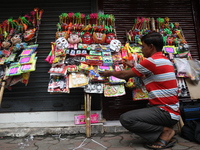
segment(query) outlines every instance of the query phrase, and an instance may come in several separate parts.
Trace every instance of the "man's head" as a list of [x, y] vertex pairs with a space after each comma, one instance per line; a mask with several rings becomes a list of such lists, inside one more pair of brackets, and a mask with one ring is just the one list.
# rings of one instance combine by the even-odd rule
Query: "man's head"
[[142, 47], [142, 51], [145, 57], [149, 57], [155, 53], [161, 51], [162, 51], [163, 45], [163, 38], [161, 34], [157, 32], [152, 32], [150, 33], [145, 35], [141, 38], [143, 49]]

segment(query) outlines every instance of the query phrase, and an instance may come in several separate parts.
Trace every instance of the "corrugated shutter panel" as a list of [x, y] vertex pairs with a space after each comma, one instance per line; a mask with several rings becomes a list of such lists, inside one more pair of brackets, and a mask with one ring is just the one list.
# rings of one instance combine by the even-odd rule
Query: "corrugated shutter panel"
[[[11, 3], [10, 1], [4, 1], [0, 6], [0, 22], [2, 22], [10, 17], [17, 18], [21, 15], [28, 13], [37, 7], [44, 10], [39, 31], [37, 43], [40, 45], [37, 49], [37, 54], [38, 58], [36, 66], [36, 71], [32, 72], [31, 73], [29, 82], [27, 86], [21, 83], [19, 83], [13, 86], [11, 91], [6, 89], [3, 96], [2, 107], [0, 108], [0, 112], [16, 112], [21, 111], [25, 112], [32, 111], [42, 111], [63, 110], [67, 111], [76, 110], [81, 110], [81, 107], [84, 103], [84, 94], [82, 88], [71, 89], [71, 94], [50, 94], [47, 92], [47, 88], [49, 80], [49, 74], [47, 73], [51, 65], [44, 60], [48, 54], [51, 49], [50, 43], [55, 41], [55, 35], [57, 28], [56, 26], [59, 21], [59, 15], [62, 13], [76, 12], [80, 12], [86, 14], [94, 13], [96, 6], [96, 1], [88, 0], [84, 0], [62, 1], [60, 0], [44, 2], [35, 0], [36, 1], [28, 1], [23, 3], [19, 1], [15, 1]], [[100, 109], [100, 96], [96, 95], [93, 95], [93, 99], [96, 101], [92, 103], [92, 109]]]
[[[198, 16], [197, 10], [199, 10], [199, 1], [191, 0], [163, 0], [165, 1], [157, 0], [104, 0], [103, 2], [99, 0], [99, 6], [100, 4], [99, 10], [104, 12], [104, 14], [114, 14], [115, 18], [116, 31], [118, 39], [123, 43], [127, 42], [126, 41], [126, 31], [130, 30], [134, 24], [134, 20], [138, 17], [152, 17], [155, 19], [159, 17], [163, 18], [168, 17], [170, 18], [170, 22], [179, 22], [180, 26], [184, 33], [186, 40], [189, 44], [191, 53], [193, 58], [200, 59], [199, 53], [200, 54], [198, 44], [200, 40], [198, 35], [200, 26], [198, 26], [200, 22], [194, 22], [199, 21]], [[103, 115], [105, 119], [110, 120], [114, 120], [118, 119], [121, 114], [130, 110], [146, 107], [146, 101], [133, 101], [130, 95], [132, 94], [128, 90], [126, 96], [120, 97], [111, 98], [107, 98], [103, 97]]]
[[112, 14], [115, 16], [116, 20], [116, 29], [118, 38], [122, 43], [126, 42], [125, 35], [125, 31], [131, 29], [133, 25], [135, 17], [154, 17], [155, 19], [159, 17], [163, 18], [168, 17], [170, 18], [170, 22], [179, 22], [180, 25], [184, 33], [186, 39], [190, 47], [191, 55], [192, 53], [193, 58], [199, 59], [199, 54], [197, 44], [197, 38], [195, 32], [195, 25], [194, 21], [192, 5], [191, 4], [191, 0], [163, 0], [165, 1], [157, 0], [104, 0], [103, 7], [104, 13], [107, 14]]

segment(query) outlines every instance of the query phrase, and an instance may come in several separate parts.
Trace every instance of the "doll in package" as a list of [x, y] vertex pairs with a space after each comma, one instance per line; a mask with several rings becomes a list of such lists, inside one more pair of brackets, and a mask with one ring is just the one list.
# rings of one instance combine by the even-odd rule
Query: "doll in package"
[[117, 85], [104, 84], [104, 96], [107, 97], [112, 97], [121, 96], [126, 94], [124, 85], [123, 84]]
[[70, 93], [69, 87], [68, 85], [69, 81], [68, 83], [68, 77], [66, 74], [65, 76], [59, 75], [61, 76], [57, 75], [52, 75], [51, 74], [50, 79], [48, 86], [48, 92], [64, 93]]

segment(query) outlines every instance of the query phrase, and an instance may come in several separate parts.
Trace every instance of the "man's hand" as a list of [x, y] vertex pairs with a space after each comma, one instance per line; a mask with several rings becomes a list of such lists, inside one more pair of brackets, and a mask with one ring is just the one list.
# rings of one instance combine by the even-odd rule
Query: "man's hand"
[[134, 66], [129, 60], [125, 59], [123, 59], [123, 63], [129, 67], [132, 68]]
[[138, 76], [131, 70], [133, 69], [129, 69], [129, 70], [115, 71], [109, 71], [99, 72], [100, 75], [106, 77], [112, 76], [122, 79], [129, 79], [127, 78]]
[[104, 72], [99, 72], [99, 73], [101, 76], [108, 77], [112, 75], [112, 71], [102, 71]]

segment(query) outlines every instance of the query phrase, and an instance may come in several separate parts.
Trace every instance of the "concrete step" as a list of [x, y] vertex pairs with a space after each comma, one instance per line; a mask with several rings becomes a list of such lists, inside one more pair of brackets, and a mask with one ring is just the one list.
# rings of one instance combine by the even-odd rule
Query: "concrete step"
[[[35, 136], [51, 135], [66, 134], [82, 134], [86, 133], [86, 128], [85, 124], [81, 125], [75, 125], [74, 122], [70, 121], [66, 122], [44, 122], [18, 123], [4, 123], [0, 124], [0, 136], [19, 137], [23, 137], [32, 135]], [[124, 128], [123, 128], [118, 120], [114, 121], [108, 121], [101, 123], [99, 123], [91, 124], [91, 134], [102, 133], [114, 133], [129, 132]]]

